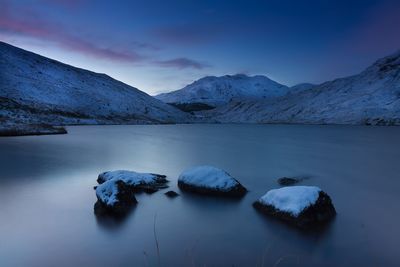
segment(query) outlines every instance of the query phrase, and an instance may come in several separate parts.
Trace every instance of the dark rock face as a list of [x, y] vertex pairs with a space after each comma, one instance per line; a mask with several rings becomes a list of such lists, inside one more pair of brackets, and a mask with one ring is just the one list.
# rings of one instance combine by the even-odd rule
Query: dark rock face
[[189, 113], [197, 111], [208, 110], [214, 109], [216, 107], [203, 103], [171, 103], [169, 104], [185, 112], [189, 112]]
[[247, 189], [239, 183], [234, 187], [228, 190], [220, 190], [220, 189], [204, 187], [191, 185], [186, 183], [182, 181], [178, 181], [178, 186], [181, 190], [199, 194], [216, 196], [235, 197], [242, 197], [247, 193]]
[[134, 192], [130, 186], [121, 181], [117, 181], [116, 184], [117, 184], [118, 192], [116, 196], [117, 201], [112, 205], [108, 205], [102, 201], [98, 196], [98, 199], [94, 206], [94, 211], [97, 216], [104, 216], [111, 215], [119, 217], [125, 216], [133, 207], [137, 202], [136, 197], [135, 199]]
[[298, 183], [302, 181], [302, 179], [295, 178], [281, 177], [283, 178], [279, 178], [277, 181], [280, 185], [285, 186], [293, 185]]
[[307, 229], [317, 227], [326, 223], [330, 220], [336, 215], [336, 211], [333, 205], [330, 197], [324, 192], [320, 190], [319, 196], [316, 202], [312, 205], [304, 209], [298, 216], [294, 216], [290, 213], [282, 211], [277, 209], [271, 205], [266, 205], [257, 201], [253, 203], [253, 207], [263, 213], [287, 222], [300, 228]]
[[174, 191], [169, 191], [165, 193], [166, 196], [170, 198], [173, 198], [179, 196], [179, 194]]
[[37, 125], [1, 125], [0, 128], [0, 136], [15, 136], [36, 135], [41, 135], [62, 134], [66, 134], [67, 132], [65, 128], [61, 127], [56, 127], [44, 124], [41, 124]]

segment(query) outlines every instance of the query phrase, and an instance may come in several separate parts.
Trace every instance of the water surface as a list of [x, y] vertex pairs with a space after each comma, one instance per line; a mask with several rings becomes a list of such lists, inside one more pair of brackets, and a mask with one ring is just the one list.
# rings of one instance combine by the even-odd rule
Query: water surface
[[[400, 266], [400, 230], [398, 226], [400, 219], [400, 128], [391, 127], [270, 125], [163, 125], [159, 126], [94, 126], [68, 127], [69, 135], [0, 138], [0, 266], [159, 266], [214, 266], [337, 266]], [[251, 203], [270, 189], [279, 187], [275, 180], [283, 176], [308, 177], [301, 184], [319, 186], [331, 196], [338, 213], [336, 219], [321, 232], [305, 233], [262, 215], [252, 208]], [[139, 204], [123, 222], [111, 222], [97, 219], [92, 210], [96, 199], [93, 187], [100, 171], [125, 169], [166, 174], [170, 180], [170, 189], [175, 190], [182, 195], [174, 199], [166, 198], [163, 191], [150, 195], [138, 195]], [[250, 191], [240, 202], [181, 193], [176, 186], [177, 177], [185, 168], [201, 164], [210, 164], [224, 169], [243, 183]], [[154, 225], [159, 246], [159, 258], [157, 252], [154, 231]]]

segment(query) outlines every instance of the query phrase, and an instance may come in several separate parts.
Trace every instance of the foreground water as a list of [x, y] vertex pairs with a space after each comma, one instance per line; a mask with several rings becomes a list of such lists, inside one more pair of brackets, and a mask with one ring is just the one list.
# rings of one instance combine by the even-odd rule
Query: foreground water
[[[382, 127], [265, 125], [166, 125], [162, 126], [102, 126], [68, 127], [69, 135], [30, 137], [0, 138], [0, 266], [275, 266], [399, 266], [400, 222], [400, 127]], [[321, 232], [305, 233], [259, 214], [251, 207], [251, 203], [270, 189], [279, 187], [275, 180], [283, 176], [295, 176], [308, 177], [302, 185], [317, 185], [330, 194], [338, 212], [336, 219]], [[182, 194], [174, 199], [167, 198], [162, 192], [138, 196], [139, 203], [130, 216], [121, 222], [99, 221], [92, 212], [96, 199], [93, 187], [100, 171], [126, 169], [167, 174], [172, 188]], [[176, 188], [176, 180], [180, 172], [186, 168], [197, 164], [210, 164], [225, 169], [244, 184], [251, 191], [240, 201], [184, 194]], [[159, 257], [157, 252], [156, 239], [159, 245]]]

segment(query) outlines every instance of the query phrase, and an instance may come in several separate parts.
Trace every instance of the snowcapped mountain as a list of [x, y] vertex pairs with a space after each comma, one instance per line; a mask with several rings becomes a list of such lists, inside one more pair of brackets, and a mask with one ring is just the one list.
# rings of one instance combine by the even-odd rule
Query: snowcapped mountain
[[167, 93], [160, 94], [154, 97], [166, 103], [183, 104], [203, 103], [212, 106], [216, 106], [226, 104], [234, 99], [246, 99], [265, 98], [281, 96], [287, 93], [289, 88], [274, 81], [264, 76], [253, 76], [251, 77], [241, 74], [229, 75], [218, 77], [211, 76], [205, 77], [194, 82], [179, 90]]
[[275, 99], [268, 99], [261, 101], [242, 101], [232, 102], [224, 106], [203, 113], [204, 118], [221, 122], [242, 122], [265, 123], [295, 123], [318, 124], [362, 124], [385, 125], [400, 125], [400, 51], [394, 54], [379, 60], [358, 75], [337, 79], [298, 92], [294, 92]]
[[[12, 46], [0, 41], [0, 130], [7, 129], [14, 125], [34, 125], [41, 124], [58, 125], [81, 124], [124, 124], [147, 123], [203, 122], [268, 123], [340, 124], [400, 125], [400, 51], [392, 55], [379, 60], [358, 75], [338, 79], [317, 85], [301, 84], [290, 88], [275, 82], [263, 76], [230, 75], [219, 77], [205, 77], [179, 90], [169, 93], [158, 95], [156, 99], [134, 88], [103, 74], [96, 73], [70, 66]], [[172, 103], [184, 110], [195, 111], [195, 117], [162, 102]]]
[[46, 123], [55, 125], [76, 124], [117, 123], [170, 123], [186, 121], [188, 115], [175, 108], [156, 99], [137, 89], [116, 80], [106, 75], [92, 72], [67, 65], [21, 49], [2, 42], [0, 42], [0, 120], [2, 124], [11, 123], [29, 124]]

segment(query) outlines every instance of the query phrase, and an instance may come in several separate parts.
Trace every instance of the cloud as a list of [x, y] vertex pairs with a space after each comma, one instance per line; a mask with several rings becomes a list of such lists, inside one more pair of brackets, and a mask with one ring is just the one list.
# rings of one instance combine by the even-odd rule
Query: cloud
[[[160, 67], [181, 69], [190, 68], [199, 70], [208, 67], [208, 64], [184, 57], [180, 57], [169, 60], [156, 60], [156, 55], [149, 55], [149, 52], [159, 51], [163, 48], [155, 45], [137, 41], [129, 38], [123, 41], [116, 41], [109, 37], [101, 39], [84, 37], [72, 29], [55, 22], [48, 19], [44, 19], [39, 10], [25, 9], [19, 6], [14, 5], [13, 1], [1, 0], [3, 5], [0, 11], [0, 37], [4, 40], [15, 36], [19, 36], [31, 38], [47, 42], [51, 42], [64, 49], [103, 59], [126, 63], [140, 63], [156, 65]], [[53, 4], [64, 4], [68, 5], [69, 0], [56, 0]], [[76, 5], [89, 1], [87, 0], [74, 0], [71, 5]], [[51, 0], [36, 0], [42, 2]]]
[[211, 65], [201, 62], [187, 58], [175, 58], [175, 59], [160, 61], [155, 61], [154, 63], [162, 67], [170, 67], [180, 69], [190, 68], [197, 69], [203, 69], [209, 67], [211, 67]]
[[144, 56], [131, 49], [121, 50], [116, 50], [106, 46], [102, 46], [97, 42], [93, 42], [73, 35], [65, 28], [59, 25], [45, 21], [39, 18], [39, 16], [25, 16], [23, 14], [16, 16], [12, 11], [10, 6], [5, 1], [0, 12], [0, 32], [8, 34], [18, 34], [26, 37], [30, 37], [52, 41], [65, 48], [71, 50], [101, 58], [125, 62], [135, 62], [143, 60]]

